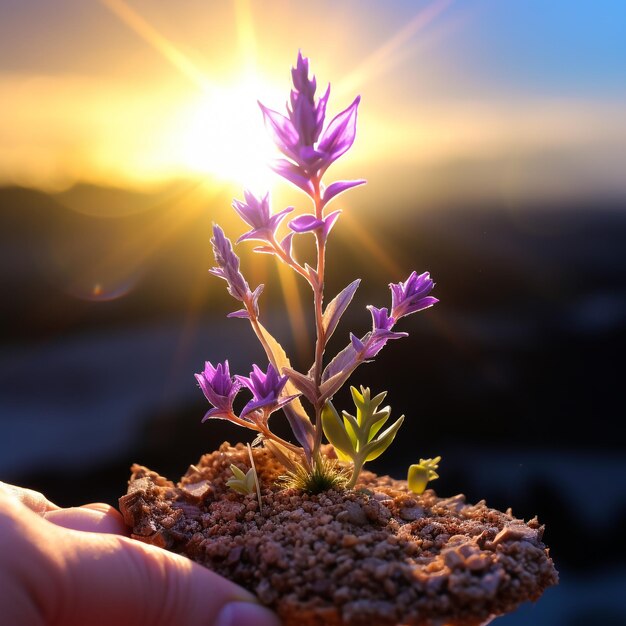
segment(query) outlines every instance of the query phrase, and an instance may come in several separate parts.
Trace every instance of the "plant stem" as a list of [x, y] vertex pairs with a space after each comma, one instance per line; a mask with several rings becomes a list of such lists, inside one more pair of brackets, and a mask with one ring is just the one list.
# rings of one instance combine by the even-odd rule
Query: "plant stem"
[[346, 489], [352, 489], [355, 485], [360, 474], [362, 467], [364, 463], [356, 459], [353, 466], [352, 475], [349, 481], [346, 485]]
[[[315, 230], [317, 257], [317, 280], [314, 286], [314, 300], [316, 331], [316, 338], [315, 357], [313, 371], [313, 377], [318, 393], [321, 385], [323, 358], [326, 340], [325, 331], [323, 325], [323, 308], [326, 238], [322, 229]], [[318, 402], [315, 407], [315, 435], [313, 451], [313, 459], [318, 456], [321, 444], [322, 435], [321, 416], [322, 404]], [[320, 179], [317, 177], [313, 179], [314, 193], [313, 200], [315, 207], [316, 219], [323, 220], [323, 204], [320, 191]]]
[[304, 268], [297, 262], [286, 254], [282, 247], [278, 242], [272, 233], [271, 239], [271, 243], [276, 253], [281, 260], [299, 274], [303, 276], [311, 286], [313, 288], [310, 278], [308, 274]]
[[299, 455], [301, 455], [303, 451], [302, 447], [294, 445], [283, 439], [279, 436], [270, 431], [268, 427], [259, 428], [259, 432], [261, 432], [266, 438], [274, 441], [293, 452]]
[[259, 425], [247, 420], [242, 419], [236, 415], [232, 412], [223, 415], [227, 415], [226, 419], [231, 422], [243, 427], [262, 433], [263, 432]]

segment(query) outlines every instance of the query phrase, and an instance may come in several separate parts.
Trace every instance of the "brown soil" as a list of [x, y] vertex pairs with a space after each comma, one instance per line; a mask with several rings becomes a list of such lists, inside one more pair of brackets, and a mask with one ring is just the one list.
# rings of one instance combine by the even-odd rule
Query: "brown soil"
[[120, 508], [134, 538], [183, 554], [254, 592], [262, 603], [277, 611], [286, 626], [388, 626], [403, 624], [415, 626], [476, 625], [513, 610], [526, 600], [537, 600], [545, 589], [558, 581], [557, 573], [542, 540], [543, 527], [534, 519], [527, 522], [488, 507], [483, 502], [467, 505], [463, 495], [439, 499], [431, 489], [417, 497], [408, 490], [405, 482], [364, 471], [355, 490], [308, 495], [274, 484], [285, 469], [262, 448], [253, 451], [262, 491], [262, 512], [255, 495], [241, 496], [225, 486], [233, 462], [246, 472], [249, 467], [248, 451], [240, 444], [233, 448], [225, 442], [216, 452], [203, 456], [197, 466], [192, 465], [177, 485], [142, 466], [134, 465], [127, 495], [120, 498]]

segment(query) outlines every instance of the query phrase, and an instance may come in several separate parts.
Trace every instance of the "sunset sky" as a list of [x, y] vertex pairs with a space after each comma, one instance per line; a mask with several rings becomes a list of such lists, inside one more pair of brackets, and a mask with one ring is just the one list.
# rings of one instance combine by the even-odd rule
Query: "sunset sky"
[[425, 191], [456, 184], [469, 193], [489, 195], [508, 189], [530, 197], [589, 193], [626, 194], [626, 4], [620, 0], [593, 2], [565, 0], [401, 0], [369, 0], [304, 2], [235, 0], [0, 0], [0, 185], [16, 184], [58, 191], [80, 181], [123, 187], [152, 187], [171, 180], [201, 175], [211, 180], [258, 187], [272, 185], [264, 164], [271, 155], [255, 99], [280, 110], [289, 92], [289, 70], [300, 48], [310, 59], [320, 87], [331, 81], [330, 115], [344, 108], [357, 92], [362, 95], [357, 144], [337, 173], [371, 178], [382, 175], [410, 194], [418, 180]]

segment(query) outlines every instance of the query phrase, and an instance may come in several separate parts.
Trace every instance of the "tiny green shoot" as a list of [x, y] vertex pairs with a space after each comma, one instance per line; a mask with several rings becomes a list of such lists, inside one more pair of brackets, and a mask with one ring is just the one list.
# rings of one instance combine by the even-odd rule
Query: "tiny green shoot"
[[259, 512], [262, 512], [262, 506], [260, 486], [250, 444], [247, 444], [248, 452], [251, 464], [251, 466], [245, 474], [240, 468], [233, 464], [229, 465], [233, 476], [225, 484], [234, 491], [242, 495], [248, 495], [256, 492], [259, 504]]
[[407, 480], [409, 488], [418, 495], [423, 493], [429, 481], [440, 478], [436, 471], [442, 456], [438, 456], [433, 459], [420, 459], [419, 464], [413, 464], [409, 467]]

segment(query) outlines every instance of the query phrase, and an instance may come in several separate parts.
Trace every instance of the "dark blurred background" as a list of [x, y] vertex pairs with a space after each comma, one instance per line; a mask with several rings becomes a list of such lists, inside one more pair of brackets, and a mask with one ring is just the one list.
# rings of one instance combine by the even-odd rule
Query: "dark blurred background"
[[[363, 334], [370, 323], [365, 304], [389, 305], [387, 282], [403, 279], [412, 268], [431, 270], [441, 302], [434, 308], [403, 320], [410, 338], [390, 343], [373, 364], [363, 366], [350, 382], [389, 392], [388, 400], [396, 414], [406, 413], [404, 428], [389, 452], [371, 466], [400, 478], [418, 457], [442, 454], [441, 479], [433, 485], [440, 494], [465, 493], [470, 501], [482, 499], [526, 519], [537, 515], [547, 527], [546, 541], [563, 576], [563, 586], [549, 592], [537, 607], [520, 612], [519, 624], [536, 614], [551, 615], [571, 593], [596, 617], [600, 598], [604, 624], [625, 623], [620, 586], [625, 580], [626, 470], [622, 379], [626, 332], [626, 206], [620, 201], [581, 201], [575, 204], [524, 207], [521, 221], [504, 206], [442, 206], [391, 221], [369, 213], [366, 228], [399, 267], [397, 273], [377, 262], [362, 263], [363, 246], [340, 220], [330, 245], [328, 293], [333, 294], [359, 275], [364, 280], [329, 349], [330, 354], [342, 347], [350, 330]], [[253, 361], [265, 363], [245, 320], [225, 320], [232, 307], [219, 280], [210, 276], [210, 207], [182, 225], [166, 199], [155, 199], [154, 208], [131, 217], [109, 218], [86, 217], [62, 206], [58, 197], [24, 189], [0, 189], [0, 275], [4, 290], [0, 388], [2, 431], [0, 465], [1, 479], [41, 490], [62, 506], [100, 500], [114, 504], [124, 492], [130, 463], [140, 462], [175, 480], [205, 452], [225, 441], [251, 440], [251, 434], [221, 421], [199, 423], [207, 406], [192, 376], [206, 360], [229, 358], [234, 372], [247, 374]], [[123, 294], [73, 293], [103, 259], [122, 254], [128, 242], [163, 221], [178, 225]], [[304, 370], [309, 356], [292, 340], [291, 323], [279, 307], [282, 297], [269, 257], [255, 257], [256, 266], [266, 266], [268, 287], [261, 306], [268, 325], [295, 356], [294, 363]], [[108, 196], [130, 203], [141, 201], [118, 191], [78, 187], [67, 193]], [[338, 405], [350, 409], [347, 393], [338, 396]], [[251, 257], [243, 251], [243, 267], [250, 267]]]
[[[304, 198], [267, 177], [256, 97], [279, 109], [288, 95], [288, 69], [299, 47], [310, 56], [321, 87], [333, 81], [330, 116], [362, 93], [358, 135], [353, 152], [330, 170], [328, 180], [365, 177], [369, 184], [334, 201], [344, 211], [330, 238], [326, 301], [359, 276], [363, 281], [326, 354], [330, 357], [347, 343], [349, 331], [363, 335], [371, 322], [365, 305], [390, 306], [388, 283], [404, 280], [412, 270], [432, 272], [440, 304], [401, 322], [411, 337], [390, 343], [374, 362], [360, 368], [350, 383], [387, 391], [394, 414], [408, 417], [393, 447], [370, 468], [399, 477], [420, 457], [442, 455], [440, 478], [433, 486], [441, 496], [462, 493], [526, 519], [538, 515], [562, 580], [538, 602], [496, 622], [505, 626], [609, 626], [626, 624], [626, 437], [623, 383], [626, 340], [626, 15], [623, 3], [480, 1], [468, 3], [358, 0], [295, 6], [285, 0], [264, 3], [188, 1], [182, 11], [164, 0], [103, 0], [99, 3], [0, 0], [0, 480], [32, 487], [65, 507], [98, 500], [114, 504], [125, 491], [131, 463], [139, 462], [175, 480], [198, 458], [224, 441], [251, 440], [251, 434], [221, 421], [200, 424], [207, 405], [192, 376], [208, 361], [230, 360], [232, 372], [247, 375], [253, 363], [266, 364], [246, 321], [225, 319], [234, 306], [220, 280], [211, 276], [210, 223], [219, 221], [234, 240], [244, 229], [229, 207], [245, 184], [272, 187], [274, 211], [290, 204], [304, 210]], [[297, 368], [308, 370], [312, 356], [309, 293], [298, 280], [244, 243], [237, 250], [250, 285], [267, 284], [261, 303], [263, 323], [282, 341]], [[351, 409], [347, 389], [336, 397], [338, 408]], [[275, 415], [276, 429], [289, 438], [285, 423]], [[311, 255], [305, 236], [298, 254]]]

